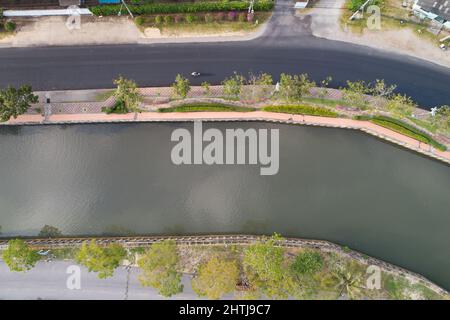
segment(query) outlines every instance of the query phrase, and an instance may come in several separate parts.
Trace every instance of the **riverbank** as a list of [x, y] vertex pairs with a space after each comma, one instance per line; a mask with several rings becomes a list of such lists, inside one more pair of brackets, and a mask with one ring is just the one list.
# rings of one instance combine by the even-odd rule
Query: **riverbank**
[[[236, 248], [244, 248], [259, 242], [265, 238], [261, 236], [249, 235], [201, 235], [195, 236], [112, 237], [94, 238], [97, 244], [104, 246], [111, 244], [119, 244], [130, 251], [142, 254], [144, 249], [156, 243], [167, 241], [173, 241], [179, 248], [181, 262], [180, 267], [184, 274], [194, 274], [198, 265], [214, 256], [226, 255], [229, 257], [228, 249], [235, 253], [241, 250]], [[337, 264], [343, 263], [352, 265], [351, 261], [358, 263], [359, 267], [355, 269], [353, 264], [352, 272], [359, 270], [363, 272], [370, 266], [380, 267], [383, 287], [377, 289], [389, 291], [387, 282], [397, 280], [400, 284], [405, 279], [409, 284], [408, 288], [421, 288], [422, 294], [425, 287], [436, 294], [435, 298], [440, 297], [446, 299], [450, 298], [448, 292], [420, 275], [350, 249], [327, 241], [296, 238], [284, 238], [277, 242], [277, 246], [283, 247], [288, 258], [305, 251], [318, 251], [325, 258]], [[57, 256], [71, 259], [75, 251], [67, 249], [71, 248], [75, 250], [81, 246], [83, 242], [92, 238], [58, 238], [46, 239], [24, 239], [31, 248], [38, 249], [50, 250]], [[376, 299], [383, 298], [381, 292], [374, 291], [371, 297]], [[7, 246], [7, 240], [0, 240], [0, 250], [5, 250]], [[410, 298], [416, 298], [421, 299], [420, 293], [410, 293]], [[321, 293], [327, 297], [329, 293]], [[434, 296], [429, 291], [428, 296]], [[59, 254], [64, 251], [64, 255]]]
[[342, 118], [336, 118], [295, 114], [289, 114], [260, 111], [252, 111], [248, 112], [206, 112], [166, 113], [148, 112], [121, 114], [107, 114], [103, 113], [89, 114], [53, 114], [47, 117], [37, 114], [25, 114], [1, 124], [4, 125], [21, 125], [66, 124], [101, 123], [149, 122], [178, 122], [201, 121], [261, 121], [274, 122], [297, 125], [303, 125], [328, 127], [358, 130], [389, 142], [414, 151], [437, 160], [450, 164], [450, 151], [444, 151], [438, 150], [427, 144], [406, 136], [394, 131], [368, 121]]

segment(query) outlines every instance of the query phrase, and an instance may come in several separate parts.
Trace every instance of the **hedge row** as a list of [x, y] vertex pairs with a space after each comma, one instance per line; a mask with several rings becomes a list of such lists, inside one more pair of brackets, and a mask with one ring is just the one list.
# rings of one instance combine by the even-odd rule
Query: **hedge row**
[[[129, 8], [132, 13], [136, 15], [155, 14], [186, 13], [210, 12], [223, 11], [244, 11], [248, 9], [248, 3], [244, 1], [231, 1], [229, 2], [205, 2], [183, 3], [158, 3], [139, 5], [130, 5]], [[94, 15], [101, 16], [117, 15], [120, 9], [120, 5], [104, 5], [100, 6], [90, 7], [90, 9]], [[268, 11], [272, 9], [274, 5], [273, 0], [260, 0], [255, 3], [254, 8], [255, 11]]]
[[284, 106], [267, 106], [263, 108], [263, 111], [272, 112], [284, 113], [295, 114], [312, 115], [316, 116], [337, 117], [338, 115], [337, 113], [329, 109], [320, 107], [303, 105], [286, 105]]
[[447, 149], [446, 146], [434, 140], [431, 136], [424, 132], [418, 129], [411, 125], [399, 120], [392, 118], [384, 116], [375, 116], [371, 117], [367, 116], [357, 116], [356, 119], [361, 120], [367, 120], [379, 125], [397, 132], [417, 140], [428, 144], [440, 150], [444, 151]]

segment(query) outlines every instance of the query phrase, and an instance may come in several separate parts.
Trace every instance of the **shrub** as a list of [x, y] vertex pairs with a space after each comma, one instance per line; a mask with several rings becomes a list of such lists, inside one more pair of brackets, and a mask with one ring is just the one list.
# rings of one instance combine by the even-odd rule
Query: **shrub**
[[155, 17], [155, 23], [157, 24], [161, 24], [163, 20], [162, 16], [158, 15]]
[[186, 104], [174, 107], [164, 108], [158, 109], [158, 112], [164, 113], [179, 112], [204, 112], [206, 111], [223, 112], [231, 111], [236, 112], [246, 112], [255, 111], [255, 108], [247, 107], [242, 107], [222, 104], [216, 103], [198, 103], [194, 104]]
[[331, 110], [325, 108], [312, 106], [298, 105], [287, 105], [285, 106], [269, 106], [263, 107], [262, 111], [283, 113], [296, 114], [313, 115], [318, 116], [337, 117], [338, 115], [337, 113]]
[[187, 23], [193, 23], [195, 20], [195, 16], [191, 14], [187, 14], [189, 15], [186, 15], [185, 19]]
[[353, 12], [357, 10], [364, 4], [366, 0], [350, 0], [350, 1], [347, 6], [349, 10], [353, 11]]
[[16, 28], [16, 24], [12, 21], [7, 21], [4, 26], [5, 30], [9, 32], [11, 32], [15, 30]]
[[292, 271], [296, 274], [302, 275], [307, 274], [313, 274], [322, 270], [324, 263], [323, 258], [319, 252], [310, 250], [306, 250], [298, 254], [291, 266]]
[[[129, 9], [134, 15], [152, 14], [189, 13], [209, 12], [226, 11], [246, 11], [248, 8], [248, 3], [244, 1], [214, 2], [208, 2], [198, 1], [200, 2], [172, 3], [150, 3], [139, 5], [129, 5]], [[101, 16], [118, 15], [121, 5], [102, 5], [100, 6], [94, 6], [90, 8], [94, 15]], [[274, 2], [270, 0], [260, 0], [255, 3], [254, 8], [255, 11], [268, 11], [272, 9], [274, 5]]]
[[238, 20], [239, 22], [243, 22], [246, 21], [246, 13], [240, 13], [238, 16]]
[[109, 108], [105, 107], [102, 108], [102, 112], [104, 112], [107, 114], [125, 114], [129, 112], [127, 108], [126, 107], [124, 102], [116, 102], [115, 105]]
[[230, 12], [229, 12], [227, 16], [228, 16], [228, 20], [233, 21], [235, 20], [236, 16], [236, 12], [232, 11]]
[[137, 16], [139, 17], [136, 17], [135, 21], [136, 25], [141, 26], [144, 24], [145, 20], [142, 16]]
[[210, 23], [214, 21], [214, 20], [213, 16], [209, 13], [208, 13], [206, 14], [205, 14], [204, 18], [206, 23]]
[[164, 22], [165, 24], [169, 24], [173, 21], [172, 16], [168, 15], [164, 16]]

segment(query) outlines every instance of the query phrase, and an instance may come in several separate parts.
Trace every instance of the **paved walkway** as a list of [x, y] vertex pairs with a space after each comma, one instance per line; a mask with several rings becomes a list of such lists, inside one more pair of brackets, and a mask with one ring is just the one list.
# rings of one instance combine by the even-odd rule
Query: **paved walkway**
[[335, 118], [301, 115], [295, 115], [258, 111], [252, 112], [206, 112], [172, 113], [144, 112], [136, 114], [132, 113], [126, 114], [107, 114], [103, 113], [79, 114], [55, 114], [48, 116], [46, 120], [42, 115], [34, 115], [28, 114], [22, 115], [5, 123], [9, 125], [32, 124], [56, 124], [79, 123], [131, 122], [149, 122], [172, 121], [193, 121], [197, 120], [208, 121], [272, 121], [286, 123], [309, 125], [327, 127], [334, 127], [360, 130], [388, 141], [450, 164], [450, 151], [441, 151], [436, 149], [429, 145], [380, 126], [368, 121], [364, 121], [340, 118]]

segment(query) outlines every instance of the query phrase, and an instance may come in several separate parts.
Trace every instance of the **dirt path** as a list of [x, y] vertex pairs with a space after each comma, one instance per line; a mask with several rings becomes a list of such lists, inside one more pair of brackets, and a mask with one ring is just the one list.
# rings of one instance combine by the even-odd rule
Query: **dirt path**
[[2, 39], [0, 43], [8, 44], [13, 47], [32, 46], [74, 45], [95, 44], [105, 44], [136, 43], [141, 36], [141, 32], [136, 27], [133, 21], [125, 17], [117, 18], [108, 18], [82, 17], [80, 29], [69, 30], [66, 26], [66, 17], [58, 16], [52, 17], [44, 17], [22, 21], [18, 32], [13, 36]]
[[304, 13], [312, 16], [312, 22], [311, 26], [312, 34], [317, 37], [340, 41], [348, 42], [408, 55], [433, 62], [450, 68], [450, 51], [443, 51], [435, 44], [429, 41], [422, 39], [409, 28], [394, 30], [383, 30], [383, 21], [381, 20], [382, 29], [378, 31], [376, 30], [365, 30], [361, 35], [342, 30], [339, 23], [339, 19], [345, 0], [320, 0], [316, 2], [315, 7]]

